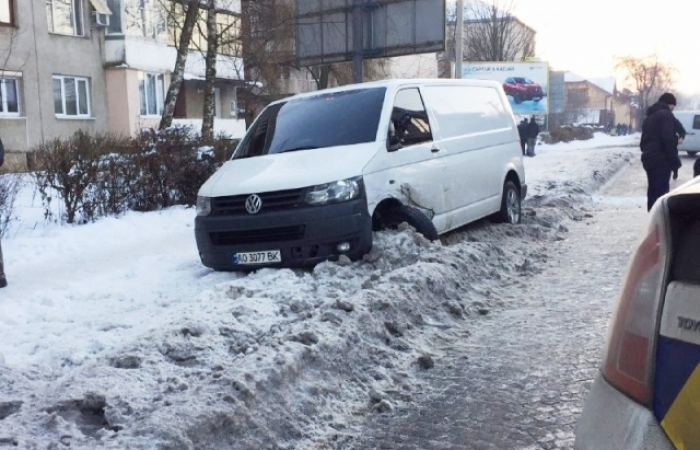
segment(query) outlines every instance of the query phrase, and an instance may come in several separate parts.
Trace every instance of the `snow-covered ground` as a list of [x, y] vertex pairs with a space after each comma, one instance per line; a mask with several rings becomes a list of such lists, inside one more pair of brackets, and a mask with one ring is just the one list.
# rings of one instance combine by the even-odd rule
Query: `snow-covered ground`
[[566, 238], [568, 219], [580, 219], [593, 192], [638, 153], [638, 136], [612, 137], [599, 134], [591, 141], [537, 146], [537, 157], [525, 159], [529, 192], [522, 226], [496, 225], [485, 220], [444, 236], [433, 244], [411, 230], [376, 233], [374, 251], [359, 263], [322, 263], [312, 271], [263, 269], [249, 275], [213, 272], [199, 263], [193, 232], [194, 210], [177, 207], [155, 213], [132, 213], [82, 226], [62, 226], [45, 222], [39, 200], [28, 185], [18, 201], [17, 218], [2, 242], [9, 287], [0, 290], [0, 447], [99, 449], [296, 449], [327, 448], [336, 437], [355, 432], [360, 421], [411, 401], [412, 394], [421, 389], [417, 371], [429, 369], [444, 339], [473, 325], [480, 317], [515, 300], [502, 293], [536, 270], [547, 257], [549, 242]]

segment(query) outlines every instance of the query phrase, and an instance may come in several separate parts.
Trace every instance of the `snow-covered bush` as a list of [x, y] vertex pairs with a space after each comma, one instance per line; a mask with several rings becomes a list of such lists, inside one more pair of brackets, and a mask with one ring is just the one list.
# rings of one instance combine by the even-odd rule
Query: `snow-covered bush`
[[552, 129], [545, 138], [545, 143], [552, 144], [560, 142], [570, 142], [574, 140], [588, 140], [593, 138], [593, 131], [590, 127], [562, 126], [561, 127]]
[[14, 204], [18, 194], [23, 185], [23, 175], [14, 173], [9, 173], [7, 174], [0, 174], [0, 238], [4, 235], [10, 224], [14, 219]]
[[34, 177], [44, 208], [45, 218], [50, 219], [58, 214], [58, 221], [69, 223], [86, 223], [101, 217], [120, 214], [128, 210], [150, 211], [177, 205], [194, 206], [199, 187], [230, 155], [235, 142], [225, 136], [219, 136], [212, 142], [206, 143], [188, 127], [174, 127], [159, 131], [148, 131], [134, 138], [79, 132], [70, 138], [49, 140], [35, 148], [33, 154], [37, 168]]

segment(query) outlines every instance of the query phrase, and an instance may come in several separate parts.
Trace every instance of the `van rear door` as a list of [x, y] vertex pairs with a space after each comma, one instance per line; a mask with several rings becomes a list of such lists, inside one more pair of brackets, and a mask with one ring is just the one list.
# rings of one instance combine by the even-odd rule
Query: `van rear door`
[[678, 146], [679, 151], [684, 151], [692, 156], [699, 152], [700, 152], [700, 113], [678, 112], [675, 117], [681, 122], [686, 131], [686, 137], [682, 144]]

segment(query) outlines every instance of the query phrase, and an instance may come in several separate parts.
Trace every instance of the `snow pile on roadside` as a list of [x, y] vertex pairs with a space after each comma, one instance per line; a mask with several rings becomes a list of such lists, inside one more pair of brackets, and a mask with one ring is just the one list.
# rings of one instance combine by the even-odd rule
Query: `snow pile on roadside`
[[[177, 276], [191, 283], [200, 278], [203, 270], [189, 260], [175, 261], [181, 271], [171, 275], [173, 291], [160, 290], [156, 299], [145, 286], [133, 286], [140, 298], [115, 297], [84, 280], [86, 306], [108, 316], [113, 308], [126, 315], [152, 314], [137, 321], [117, 315], [101, 319], [98, 328], [82, 322], [79, 311], [72, 312], [65, 331], [68, 338], [80, 338], [68, 329], [71, 325], [88, 334], [82, 338], [95, 343], [70, 356], [71, 342], [66, 342], [40, 362], [31, 362], [31, 355], [17, 365], [0, 365], [0, 444], [30, 448], [119, 449], [219, 449], [316, 448], [342, 441], [344, 435], [356, 433], [360, 422], [372, 414], [381, 414], [411, 402], [412, 394], [421, 389], [417, 373], [431, 368], [442, 341], [464, 335], [473, 321], [518, 299], [503, 296], [506, 287], [521, 284], [521, 277], [532, 275], [547, 257], [551, 241], [566, 238], [566, 219], [581, 217], [580, 203], [625, 163], [625, 151], [563, 151], [539, 146], [538, 157], [525, 161], [532, 198], [527, 200], [524, 224], [518, 227], [480, 222], [450, 234], [433, 244], [411, 230], [376, 233], [374, 250], [361, 262], [320, 263], [312, 272], [264, 269], [248, 275], [214, 274], [205, 290], [190, 290]], [[48, 317], [25, 318], [36, 326], [36, 339], [53, 338]], [[118, 273], [125, 285], [142, 279], [128, 271]], [[109, 341], [89, 334], [117, 332]], [[71, 256], [71, 242], [60, 245]]]

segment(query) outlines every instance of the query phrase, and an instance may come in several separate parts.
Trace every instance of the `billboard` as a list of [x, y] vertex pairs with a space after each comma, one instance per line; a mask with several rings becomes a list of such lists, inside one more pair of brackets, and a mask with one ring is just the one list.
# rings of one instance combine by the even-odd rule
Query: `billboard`
[[353, 15], [354, 8], [360, 8], [362, 20], [361, 27], [363, 35], [361, 50], [363, 58], [375, 58], [441, 51], [445, 50], [445, 0], [378, 0], [374, 1], [340, 0], [296, 0], [296, 56], [300, 65], [310, 65], [323, 64], [352, 60], [355, 49], [353, 38]]
[[472, 62], [464, 61], [463, 65], [462, 78], [494, 80], [502, 84], [515, 115], [545, 115], [549, 113], [550, 94], [549, 77], [549, 67], [547, 62]]

